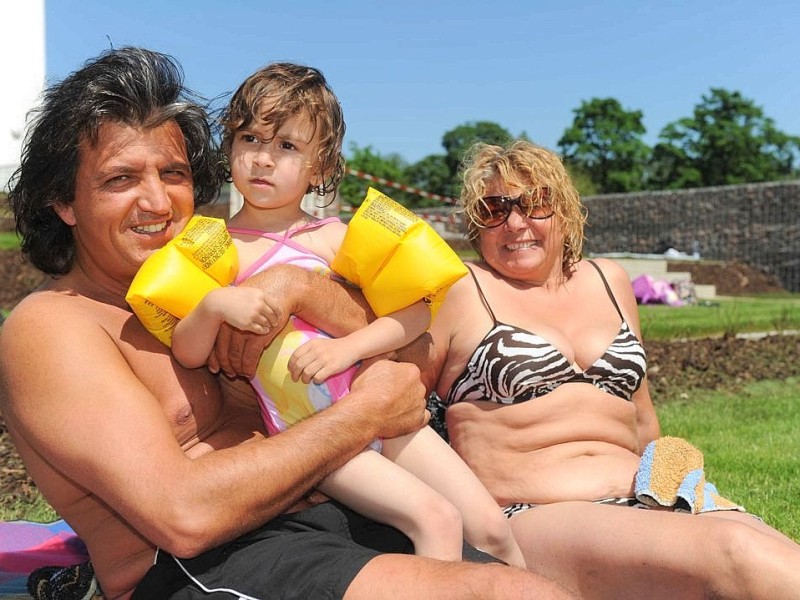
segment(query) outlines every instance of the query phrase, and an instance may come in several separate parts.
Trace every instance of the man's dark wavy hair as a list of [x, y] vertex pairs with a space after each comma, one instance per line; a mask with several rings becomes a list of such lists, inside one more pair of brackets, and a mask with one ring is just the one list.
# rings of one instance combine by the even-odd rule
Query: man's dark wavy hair
[[173, 57], [141, 48], [123, 47], [106, 51], [45, 91], [40, 105], [32, 111], [19, 167], [11, 177], [9, 201], [20, 237], [23, 255], [37, 268], [50, 275], [61, 275], [70, 271], [74, 260], [75, 246], [71, 230], [56, 214], [53, 205], [73, 203], [80, 148], [82, 141], [96, 144], [100, 125], [110, 122], [147, 129], [172, 121], [176, 122], [184, 135], [194, 183], [195, 207], [216, 199], [222, 179], [222, 172], [206, 109], [196, 96], [185, 87], [182, 68]]

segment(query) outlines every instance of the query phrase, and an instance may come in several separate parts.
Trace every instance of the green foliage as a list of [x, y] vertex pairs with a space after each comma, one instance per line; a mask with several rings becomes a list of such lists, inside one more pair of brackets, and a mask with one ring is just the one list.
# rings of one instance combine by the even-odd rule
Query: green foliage
[[641, 138], [646, 130], [642, 123], [642, 111], [626, 111], [615, 98], [593, 98], [573, 111], [575, 116], [572, 124], [557, 143], [567, 162], [587, 174], [600, 193], [627, 192], [643, 189], [644, 170], [649, 154], [649, 148]]
[[591, 175], [580, 166], [574, 164], [566, 163], [565, 165], [572, 181], [579, 194], [582, 198], [599, 194], [600, 192], [598, 187], [592, 179]]
[[796, 458], [800, 453], [800, 438], [796, 434], [797, 424], [800, 420], [800, 378], [791, 378], [784, 381], [767, 381], [751, 384], [735, 393], [698, 391], [679, 400], [657, 405], [657, 410], [663, 434], [686, 438], [704, 452], [706, 478], [717, 486], [723, 496], [744, 505], [746, 509], [795, 540], [800, 542], [800, 515], [794, 505], [800, 491], [800, 465]]
[[[625, 109], [616, 98], [592, 98], [573, 110], [573, 121], [558, 142], [558, 148], [578, 190], [584, 196], [608, 193], [621, 193], [647, 189], [674, 189], [770, 181], [800, 176], [800, 138], [779, 131], [772, 120], [764, 115], [762, 109], [736, 91], [713, 88], [695, 107], [692, 116], [667, 124], [660, 133], [658, 142], [652, 149], [642, 140], [645, 130], [642, 111]], [[443, 134], [444, 154], [432, 154], [409, 166], [398, 154], [381, 155], [372, 148], [351, 145], [348, 165], [354, 169], [442, 196], [457, 197], [460, 190], [460, 169], [468, 149], [478, 142], [502, 144], [514, 138], [529, 139], [524, 131], [515, 136], [495, 122], [482, 120], [464, 123]], [[340, 190], [344, 203], [356, 206], [362, 201], [370, 182], [347, 176]], [[392, 189], [383, 189], [403, 204], [410, 207], [437, 206], [439, 201]]]
[[[404, 172], [407, 165], [399, 155], [395, 154], [382, 156], [370, 146], [360, 148], [355, 144], [350, 145], [350, 154], [347, 158], [347, 167], [362, 172], [397, 183], [403, 184], [407, 183]], [[407, 206], [414, 205], [411, 195], [377, 182], [372, 182], [347, 174], [342, 182], [338, 190], [340, 201], [343, 205], [360, 206], [370, 186], [380, 190], [402, 204]]]
[[[459, 192], [458, 183], [452, 176], [447, 166], [445, 155], [430, 155], [406, 168], [405, 176], [413, 187], [432, 193], [448, 197], [457, 197]], [[420, 197], [415, 206], [441, 206], [441, 201]]]
[[665, 305], [643, 305], [639, 307], [642, 335], [645, 340], [665, 340], [679, 338], [689, 338], [716, 335], [779, 330], [800, 330], [800, 295], [785, 295], [726, 299], [720, 298], [711, 302], [681, 307], [673, 307]]
[[477, 142], [503, 145], [514, 137], [510, 132], [496, 123], [487, 121], [477, 121], [463, 124], [445, 133], [442, 140], [442, 145], [445, 150], [445, 162], [450, 173], [451, 181], [456, 181], [460, 167], [467, 151]]
[[[466, 151], [476, 142], [503, 144], [514, 137], [508, 131], [496, 123], [483, 121], [474, 123], [465, 123], [445, 133], [442, 142], [446, 153], [430, 155], [408, 166], [398, 154], [382, 156], [369, 146], [361, 148], [354, 144], [350, 145], [350, 154], [347, 158], [348, 167], [386, 180], [405, 185], [430, 193], [448, 197], [457, 197], [460, 189], [459, 170]], [[441, 206], [443, 202], [412, 193], [403, 191], [348, 175], [341, 184], [339, 191], [342, 202], [354, 206], [360, 205], [369, 186], [376, 187], [407, 207]], [[524, 133], [519, 137], [526, 138]]]
[[12, 232], [0, 232], [0, 250], [16, 249], [20, 247], [20, 241], [16, 233]]
[[724, 185], [778, 180], [795, 176], [800, 155], [800, 137], [785, 134], [776, 128], [773, 120], [765, 116], [762, 109], [736, 91], [731, 92], [721, 88], [711, 88], [710, 93], [702, 96], [702, 102], [695, 106], [693, 116], [681, 119], [666, 126], [660, 133], [660, 141], [654, 148], [649, 177], [651, 187], [662, 189], [677, 189], [689, 187]]

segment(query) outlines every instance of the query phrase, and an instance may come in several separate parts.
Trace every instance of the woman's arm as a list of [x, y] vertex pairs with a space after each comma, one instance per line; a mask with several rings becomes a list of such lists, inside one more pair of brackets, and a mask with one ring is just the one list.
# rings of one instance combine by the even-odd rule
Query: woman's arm
[[[595, 259], [606, 277], [628, 325], [642, 343], [642, 338], [638, 307], [627, 272], [617, 263], [608, 259]], [[640, 386], [631, 399], [636, 407], [639, 447], [641, 452], [648, 443], [660, 436], [660, 427], [650, 394], [646, 374]]]

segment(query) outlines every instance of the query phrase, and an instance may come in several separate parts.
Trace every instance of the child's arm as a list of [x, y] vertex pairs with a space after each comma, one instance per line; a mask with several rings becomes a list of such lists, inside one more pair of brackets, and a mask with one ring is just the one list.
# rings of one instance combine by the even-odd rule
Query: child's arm
[[270, 305], [268, 296], [261, 289], [245, 287], [223, 287], [209, 292], [188, 315], [177, 324], [173, 333], [171, 350], [176, 360], [189, 369], [205, 365], [214, 345], [221, 323], [226, 322], [239, 329], [262, 335], [278, 323], [276, 313]]
[[421, 300], [410, 306], [379, 318], [363, 328], [341, 338], [335, 339], [318, 338], [305, 343], [294, 352], [288, 364], [292, 377], [296, 380], [300, 379], [305, 383], [313, 382], [321, 383], [331, 376], [343, 371], [360, 360], [389, 352], [405, 346], [427, 330], [431, 320], [430, 308]]

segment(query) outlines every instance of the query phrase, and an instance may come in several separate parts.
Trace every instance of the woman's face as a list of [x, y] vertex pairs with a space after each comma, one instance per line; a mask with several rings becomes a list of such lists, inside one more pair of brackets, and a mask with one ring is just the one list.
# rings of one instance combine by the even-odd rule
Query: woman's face
[[[481, 253], [484, 259], [492, 268], [505, 277], [521, 281], [542, 282], [553, 276], [561, 276], [564, 236], [556, 216], [544, 219], [527, 218], [518, 206], [514, 206], [504, 223], [496, 227], [478, 230]], [[519, 197], [523, 190], [506, 184], [498, 179], [487, 183], [485, 196]]]

